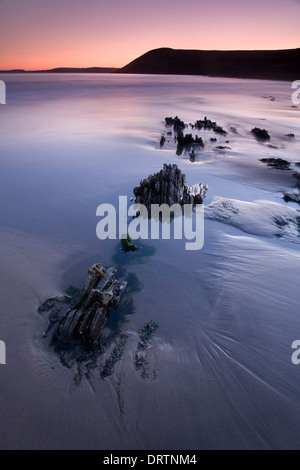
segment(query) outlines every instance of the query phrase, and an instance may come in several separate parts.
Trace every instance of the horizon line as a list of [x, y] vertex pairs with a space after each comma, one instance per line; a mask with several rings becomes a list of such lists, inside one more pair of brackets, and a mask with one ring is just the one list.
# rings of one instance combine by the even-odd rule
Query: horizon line
[[0, 73], [37, 73], [41, 73], [58, 69], [80, 69], [84, 70], [93, 69], [108, 69], [117, 70], [121, 69], [140, 57], [150, 52], [158, 50], [166, 49], [176, 51], [193, 51], [216, 52], [264, 52], [287, 51], [296, 50], [300, 49], [300, 47], [277, 49], [187, 49], [173, 48], [164, 46], [149, 50], [136, 57], [126, 64], [119, 67], [111, 66], [89, 66], [85, 67], [79, 66], [76, 67], [72, 66], [55, 66], [48, 69], [25, 69], [16, 67], [8, 69], [0, 69]]

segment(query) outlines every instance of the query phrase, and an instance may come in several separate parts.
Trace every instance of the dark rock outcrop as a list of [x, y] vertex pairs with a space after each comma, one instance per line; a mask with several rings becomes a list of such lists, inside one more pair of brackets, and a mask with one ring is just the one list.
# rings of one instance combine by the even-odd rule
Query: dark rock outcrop
[[217, 125], [217, 123], [213, 121], [212, 121], [205, 116], [204, 119], [205, 120], [197, 120], [194, 125], [195, 128], [200, 130], [203, 129], [208, 130], [212, 130], [217, 133], [224, 135], [227, 135], [227, 133], [221, 126]]
[[176, 141], [177, 139], [177, 152], [181, 153], [183, 149], [183, 148], [190, 147], [194, 145], [195, 145], [201, 148], [204, 148], [204, 144], [202, 138], [197, 136], [197, 134], [194, 138], [193, 136], [190, 132], [190, 134], [185, 134], [185, 136], [180, 128], [177, 132]]
[[283, 199], [287, 202], [292, 202], [299, 203], [300, 205], [300, 194], [298, 193], [291, 193], [285, 192], [284, 195]]
[[263, 141], [270, 140], [270, 137], [269, 132], [265, 129], [261, 129], [256, 127], [254, 128], [253, 128], [251, 132], [255, 135], [256, 138]]
[[171, 117], [167, 117], [165, 118], [165, 122], [167, 126], [173, 126], [173, 129], [177, 131], [179, 129], [184, 129], [187, 125], [177, 116], [174, 117], [176, 118]]
[[[224, 136], [228, 135], [226, 131], [214, 121], [212, 121], [205, 116], [203, 120], [199, 119], [194, 124], [192, 123], [187, 124], [183, 121], [176, 115], [175, 118], [171, 117], [166, 117], [165, 122], [166, 126], [172, 126], [174, 133], [174, 140], [177, 144], [177, 148], [176, 155], [182, 155], [183, 151], [188, 152], [194, 152], [192, 155], [191, 161], [195, 161], [198, 151], [204, 148], [204, 143], [202, 137], [195, 135], [195, 130], [200, 130], [211, 131]], [[191, 127], [193, 133], [184, 133], [184, 128]], [[165, 142], [164, 136], [161, 137], [160, 146], [162, 147]], [[212, 143], [218, 139], [212, 138], [210, 140]]]
[[174, 204], [184, 205], [185, 204], [191, 204], [194, 206], [197, 204], [202, 204], [208, 188], [207, 186], [199, 183], [189, 187], [186, 181], [186, 177], [177, 166], [176, 164], [170, 165], [164, 164], [163, 168], [160, 172], [150, 175], [139, 183], [141, 184], [134, 188], [135, 202], [145, 205], [147, 207], [149, 218], [151, 215], [151, 204], [167, 204], [170, 206]]
[[[176, 115], [175, 118], [171, 117], [165, 117], [165, 126], [172, 126], [174, 131], [174, 141], [177, 142], [177, 152], [176, 150], [177, 155], [182, 155], [183, 150], [187, 150], [193, 148], [193, 147], [198, 148], [204, 148], [204, 144], [202, 138], [197, 136], [193, 136], [193, 133], [186, 134], [182, 131], [189, 126]], [[160, 143], [161, 148], [165, 141], [165, 138], [162, 145], [162, 140], [164, 137], [162, 136]], [[193, 130], [195, 125], [190, 124]]]
[[53, 336], [53, 342], [61, 346], [67, 346], [79, 341], [89, 344], [95, 343], [99, 338], [112, 308], [116, 309], [119, 304], [121, 296], [125, 289], [127, 284], [125, 281], [118, 281], [115, 277], [117, 268], [113, 267], [106, 269], [99, 263], [93, 265], [88, 271], [86, 280], [75, 306], [64, 313], [59, 322], [56, 330]]
[[192, 149], [192, 151], [189, 156], [189, 158], [191, 162], [195, 162], [196, 156], [194, 149]]
[[290, 170], [290, 162], [280, 158], [274, 158], [270, 157], [272, 158], [264, 158], [260, 160], [262, 162], [267, 164], [267, 165], [276, 169], [285, 170]]
[[163, 147], [164, 144], [166, 140], [166, 139], [162, 134], [160, 141], [160, 147]]

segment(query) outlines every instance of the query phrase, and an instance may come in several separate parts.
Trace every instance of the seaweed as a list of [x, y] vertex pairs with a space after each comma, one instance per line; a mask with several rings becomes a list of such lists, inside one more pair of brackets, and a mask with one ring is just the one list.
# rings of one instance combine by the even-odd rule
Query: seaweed
[[273, 219], [275, 223], [278, 227], [278, 228], [283, 229], [281, 228], [285, 226], [288, 225], [289, 221], [288, 221], [282, 217], [278, 216], [274, 216]]
[[158, 323], [157, 325], [152, 319], [151, 321], [147, 323], [138, 331], [139, 335], [140, 342], [144, 345], [146, 346], [149, 341], [154, 333], [158, 327]]
[[139, 247], [136, 245], [132, 243], [132, 240], [128, 233], [126, 238], [122, 238], [120, 242], [121, 246], [121, 250], [125, 252], [134, 252], [139, 250]]
[[80, 293], [80, 289], [77, 288], [73, 286], [69, 286], [64, 292], [63, 294], [59, 294], [46, 299], [38, 308], [38, 310], [40, 313], [49, 311], [56, 307], [57, 307], [58, 304], [68, 304], [72, 305], [75, 304], [78, 297]]
[[[147, 357], [147, 350], [149, 342], [159, 325], [152, 320], [145, 324], [139, 331], [139, 341], [135, 355], [134, 361], [135, 369], [141, 372], [141, 378], [149, 378], [149, 363]], [[156, 378], [157, 374], [155, 370], [152, 378]]]
[[105, 363], [100, 373], [100, 378], [103, 380], [109, 376], [111, 376], [113, 372], [115, 366], [117, 362], [121, 360], [123, 356], [125, 351], [125, 347], [128, 337], [128, 336], [124, 334], [120, 334], [117, 338], [116, 343], [111, 353]]

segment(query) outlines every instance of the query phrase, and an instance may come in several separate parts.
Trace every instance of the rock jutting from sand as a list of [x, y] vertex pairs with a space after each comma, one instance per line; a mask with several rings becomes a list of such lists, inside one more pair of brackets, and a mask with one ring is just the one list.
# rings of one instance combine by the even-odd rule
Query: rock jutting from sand
[[162, 170], [158, 173], [149, 175], [148, 177], [142, 180], [138, 186], [134, 188], [133, 192], [135, 196], [135, 203], [143, 204], [147, 208], [149, 217], [151, 217], [151, 204], [166, 204], [170, 206], [174, 204], [178, 204], [182, 206], [185, 204], [190, 204], [193, 208], [197, 204], [202, 204], [209, 186], [199, 183], [192, 185], [194, 186], [189, 187], [186, 181], [186, 177], [177, 166], [176, 164], [170, 165], [164, 164]]
[[160, 141], [160, 147], [163, 147], [164, 144], [166, 140], [166, 139], [162, 134]]
[[185, 136], [183, 132], [180, 128], [177, 132], [176, 141], [177, 139], [177, 152], [182, 152], [183, 148], [188, 148], [195, 145], [201, 148], [204, 148], [204, 144], [202, 138], [197, 135], [194, 138], [191, 133], [189, 134], [185, 134]]
[[165, 120], [166, 127], [167, 126], [173, 126], [173, 128], [176, 132], [179, 129], [183, 129], [188, 126], [177, 116], [174, 118], [170, 117], [166, 117]]
[[286, 202], [292, 202], [299, 203], [300, 205], [300, 194], [298, 193], [291, 193], [285, 192], [283, 198]]
[[[264, 163], [267, 163], [267, 165], [278, 170], [290, 170], [291, 172], [291, 162], [288, 161], [280, 158], [264, 158], [260, 160], [260, 161]], [[300, 185], [300, 173], [294, 171], [294, 172], [290, 173], [296, 180], [296, 187], [298, 191], [298, 192], [284, 192], [283, 197], [286, 203], [287, 202], [291, 202], [300, 203], [300, 196], [299, 191]], [[296, 167], [300, 163], [295, 163]]]
[[[193, 136], [192, 133], [186, 134], [182, 131], [189, 126], [176, 115], [175, 118], [171, 117], [166, 117], [165, 122], [166, 126], [172, 126], [174, 131], [174, 139], [177, 144], [177, 155], [181, 155], [184, 149], [188, 149], [192, 148], [193, 150], [197, 148], [201, 149], [204, 148], [204, 144], [202, 138], [197, 136]], [[162, 148], [162, 140], [164, 136], [161, 137], [160, 145]], [[193, 128], [196, 126], [192, 126]], [[163, 145], [165, 141], [164, 139]]]
[[[216, 122], [212, 121], [205, 116], [203, 120], [201, 118], [194, 123], [187, 124], [177, 116], [173, 117], [165, 117], [165, 125], [168, 129], [172, 125], [174, 137], [174, 141], [177, 145], [176, 153], [179, 157], [184, 152], [189, 154], [190, 161], [194, 162], [199, 153], [204, 147], [203, 138], [194, 133], [198, 130], [212, 131], [225, 137], [228, 133], [220, 126]], [[164, 134], [160, 138], [160, 147], [163, 147], [166, 141]], [[188, 133], [184, 133], [187, 127], [191, 127], [192, 132]], [[210, 142], [216, 142], [217, 139], [211, 137]], [[165, 135], [172, 135], [172, 131], [168, 131]]]
[[118, 281], [115, 277], [117, 268], [113, 267], [106, 269], [99, 263], [92, 265], [88, 270], [86, 280], [77, 301], [76, 305], [65, 312], [59, 322], [53, 337], [53, 342], [61, 346], [66, 346], [70, 345], [74, 342], [83, 341], [84, 343], [91, 344], [95, 343], [99, 338], [110, 313], [111, 309], [116, 309], [120, 302], [121, 297], [127, 285], [127, 281]]
[[200, 130], [204, 129], [207, 130], [212, 130], [217, 133], [225, 135], [227, 135], [227, 133], [221, 126], [217, 125], [217, 123], [213, 121], [212, 121], [205, 116], [203, 120], [197, 120], [192, 128], [193, 127]]
[[270, 140], [270, 136], [268, 131], [265, 129], [261, 129], [256, 127], [251, 130], [251, 131], [255, 136], [258, 139], [263, 141], [268, 140]]
[[221, 150], [225, 150], [226, 149], [231, 150], [231, 148], [227, 146], [223, 146], [219, 145], [220, 146], [216, 146], [216, 149]]
[[290, 162], [289, 162], [286, 160], [279, 158], [274, 158], [270, 157], [272, 158], [264, 158], [260, 159], [260, 161], [267, 164], [267, 165], [276, 169], [285, 170], [290, 170]]

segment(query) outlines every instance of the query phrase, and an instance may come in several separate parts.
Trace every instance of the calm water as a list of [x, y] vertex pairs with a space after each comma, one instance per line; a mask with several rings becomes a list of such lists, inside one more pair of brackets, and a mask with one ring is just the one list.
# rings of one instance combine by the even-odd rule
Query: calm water
[[[282, 192], [292, 188], [290, 175], [267, 167], [257, 160], [267, 156], [282, 157], [294, 163], [299, 161], [299, 109], [291, 107], [291, 83], [198, 77], [105, 75], [22, 75], [1, 77], [7, 84], [7, 104], [0, 107], [1, 157], [0, 214], [0, 295], [1, 302], [0, 337], [7, 346], [7, 366], [0, 366], [1, 405], [0, 448], [198, 449], [207, 448], [299, 448], [300, 419], [299, 370], [291, 361], [293, 340], [300, 339], [299, 292], [299, 244], [288, 240], [257, 236], [212, 220], [205, 220], [205, 246], [200, 252], [184, 251], [184, 241], [146, 241], [136, 258], [127, 258], [124, 267], [139, 280], [140, 290], [134, 294], [135, 311], [120, 328], [128, 337], [123, 358], [117, 364], [111, 376], [102, 381], [97, 370], [77, 387], [73, 384], [77, 368], [65, 369], [43, 335], [48, 319], [36, 312], [42, 299], [62, 291], [71, 284], [80, 287], [90, 264], [99, 261], [108, 266], [119, 249], [118, 241], [99, 241], [96, 236], [96, 207], [102, 203], [117, 203], [119, 195], [132, 196], [132, 188], [150, 173], [159, 171], [164, 163], [176, 163], [186, 175], [189, 185], [199, 182], [209, 185], [206, 204], [220, 196], [251, 202], [258, 200], [282, 203]], [[231, 146], [221, 153], [208, 141], [212, 134], [203, 132], [205, 147], [199, 162], [191, 163], [186, 156], [177, 156], [171, 144], [159, 149], [159, 141], [164, 128], [164, 117], [178, 114], [187, 123], [206, 116], [229, 130], [233, 125], [238, 131], [218, 140], [218, 144]], [[138, 329], [152, 319], [159, 325], [147, 351], [149, 377], [143, 379], [133, 364], [138, 341]], [[270, 130], [272, 148], [255, 140], [249, 131], [256, 126]], [[290, 132], [296, 134], [293, 140], [283, 137]]]

